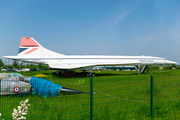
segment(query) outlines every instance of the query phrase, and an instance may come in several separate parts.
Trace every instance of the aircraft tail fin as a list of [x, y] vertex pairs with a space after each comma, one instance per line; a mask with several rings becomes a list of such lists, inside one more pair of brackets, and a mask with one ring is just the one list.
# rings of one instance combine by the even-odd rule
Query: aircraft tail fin
[[49, 50], [40, 45], [36, 40], [31, 37], [22, 37], [18, 53], [18, 56], [38, 56], [42, 57], [49, 56], [65, 56], [62, 54], [60, 54]]

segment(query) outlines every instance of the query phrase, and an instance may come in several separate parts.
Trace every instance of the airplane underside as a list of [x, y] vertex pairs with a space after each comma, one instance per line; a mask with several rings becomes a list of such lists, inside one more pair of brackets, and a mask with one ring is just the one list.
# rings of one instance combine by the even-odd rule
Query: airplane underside
[[[61, 70], [56, 72], [56, 74], [58, 74], [66, 76], [72, 76], [78, 74], [74, 71], [76, 70], [80, 70], [83, 71], [79, 74], [82, 76], [89, 77], [95, 77], [95, 73], [92, 73], [92, 71], [93, 67], [89, 67], [89, 69], [85, 68], [87, 69], [84, 68], [83, 70], [83, 68], [79, 69], [69, 70], [65, 70], [61, 69]], [[136, 66], [137, 75], [141, 75], [140, 74], [145, 72], [148, 66], [149, 65], [145, 65], [141, 68], [143, 69], [140, 69], [140, 65], [136, 65], [135, 68]], [[112, 67], [113, 69], [113, 66]], [[90, 72], [87, 72], [88, 71]]]

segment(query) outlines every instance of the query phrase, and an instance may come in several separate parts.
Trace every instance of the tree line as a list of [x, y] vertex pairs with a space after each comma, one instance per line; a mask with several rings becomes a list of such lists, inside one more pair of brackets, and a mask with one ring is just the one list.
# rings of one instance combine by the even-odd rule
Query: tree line
[[12, 65], [5, 65], [2, 60], [1, 58], [0, 61], [0, 67], [1, 69], [5, 68], [14, 69], [30, 68], [30, 69], [34, 68], [39, 69], [45, 69], [49, 67], [47, 65], [39, 64], [34, 64], [30, 63], [24, 64], [22, 62], [20, 63], [19, 61], [15, 60], [14, 59]]

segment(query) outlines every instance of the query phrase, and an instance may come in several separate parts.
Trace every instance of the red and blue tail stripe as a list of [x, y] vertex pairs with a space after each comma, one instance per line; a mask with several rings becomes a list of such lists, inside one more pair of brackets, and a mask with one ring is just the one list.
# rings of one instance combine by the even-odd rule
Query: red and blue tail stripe
[[[29, 54], [33, 52], [39, 48], [40, 47], [41, 47], [33, 38], [29, 37], [22, 37], [19, 49], [18, 54], [22, 53], [25, 54]], [[29, 49], [28, 51], [26, 50]]]

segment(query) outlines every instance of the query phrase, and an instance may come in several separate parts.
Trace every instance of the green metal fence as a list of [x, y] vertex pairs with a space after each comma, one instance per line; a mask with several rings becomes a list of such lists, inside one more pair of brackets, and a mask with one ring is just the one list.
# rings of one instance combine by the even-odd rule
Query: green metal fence
[[153, 88], [154, 94], [154, 101], [153, 114], [155, 118], [159, 118], [159, 117], [163, 119], [178, 119], [180, 118], [179, 114], [180, 110], [180, 91], [180, 76], [154, 76], [154, 90]]
[[100, 120], [105, 119], [109, 120], [114, 119], [150, 119], [176, 119], [180, 118], [179, 114], [180, 110], [180, 76], [153, 76], [121, 77], [109, 77], [109, 76], [102, 78], [103, 77], [87, 78], [68, 79], [64, 79], [50, 80], [53, 82], [69, 88], [71, 88], [82, 91], [90, 92], [92, 94], [81, 94], [63, 95], [61, 94], [55, 98], [50, 97], [45, 99], [41, 94], [41, 96], [29, 94], [17, 95], [6, 95], [0, 96], [0, 113], [2, 113], [1, 119], [6, 119], [4, 120], [12, 119], [12, 115], [13, 109], [18, 107], [20, 102], [29, 99], [29, 103], [28, 114], [26, 115], [27, 119], [33, 119], [37, 120], [42, 119], [46, 120], [53, 119], [88, 119]]
[[[28, 108], [28, 114], [26, 115], [27, 119], [38, 119], [36, 120], [42, 119], [46, 120], [53, 119], [53, 120], [58, 119], [89, 119], [90, 117], [90, 94], [83, 94], [67, 95], [63, 95], [60, 93], [59, 97], [53, 98], [52, 97], [44, 98], [43, 95], [38, 96], [38, 95], [29, 94], [7, 95], [0, 96], [1, 105], [0, 106], [0, 113], [2, 113], [2, 114], [1, 118], [6, 120], [8, 119], [12, 119], [12, 115], [13, 109], [20, 105], [19, 103], [24, 100], [29, 99], [29, 103], [30, 105]], [[52, 80], [53, 82], [66, 87], [82, 91], [86, 91], [89, 92], [90, 90], [90, 80], [86, 78], [82, 80], [68, 79], [63, 80], [63, 79], [56, 80]]]
[[145, 119], [149, 118], [150, 114], [150, 78], [140, 76], [142, 77], [138, 78], [140, 77], [125, 77], [119, 78], [114, 77], [107, 81], [107, 79], [99, 78], [94, 78], [94, 90], [98, 93], [94, 95], [94, 118], [97, 119], [129, 119], [136, 118]]

